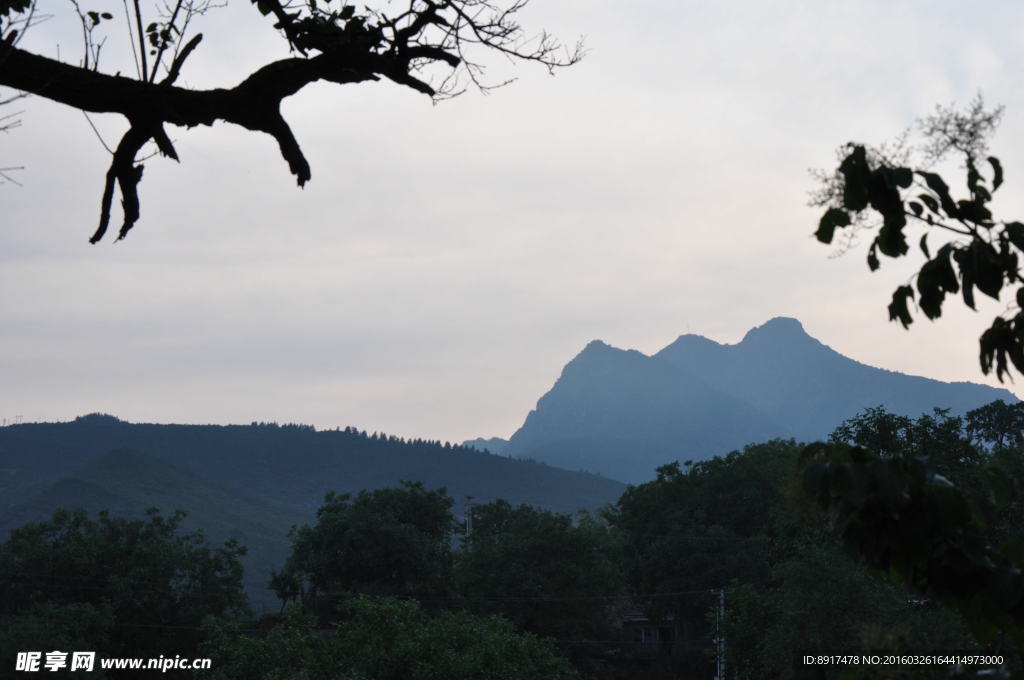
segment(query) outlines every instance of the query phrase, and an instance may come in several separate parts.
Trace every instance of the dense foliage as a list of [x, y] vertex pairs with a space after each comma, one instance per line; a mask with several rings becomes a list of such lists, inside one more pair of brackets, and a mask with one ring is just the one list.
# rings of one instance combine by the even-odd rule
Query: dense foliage
[[809, 495], [817, 500], [850, 553], [872, 569], [910, 587], [919, 596], [958, 612], [979, 641], [1007, 656], [1010, 669], [1021, 672], [1020, 644], [1024, 641], [1024, 550], [1021, 543], [1021, 520], [1024, 503], [1019, 487], [1024, 461], [1024, 448], [1011, 444], [1020, 438], [1019, 422], [1010, 416], [1019, 409], [997, 402], [968, 413], [965, 420], [941, 413], [910, 423], [883, 413], [868, 413], [855, 421], [856, 426], [839, 431], [833, 442], [813, 445], [806, 450], [804, 483]]
[[551, 645], [530, 634], [521, 632], [505, 619], [447, 611], [431, 617], [414, 602], [382, 597], [361, 597], [348, 601], [339, 612], [341, 619], [327, 636], [318, 628], [316, 618], [295, 607], [289, 609], [280, 623], [260, 637], [238, 633], [237, 627], [212, 624], [204, 653], [218, 660], [218, 668], [198, 677], [213, 680], [404, 680], [561, 680], [576, 677], [567, 662], [556, 654]]
[[93, 650], [106, 656], [154, 656], [154, 652], [168, 656], [192, 653], [201, 637], [199, 627], [206, 616], [238, 617], [246, 613], [245, 597], [241, 589], [242, 568], [239, 559], [244, 549], [231, 541], [221, 547], [207, 546], [201, 533], [182, 534], [178, 531], [181, 514], [166, 517], [153, 510], [146, 520], [127, 520], [102, 513], [92, 520], [82, 512], [58, 511], [50, 522], [29, 524], [16, 530], [0, 548], [0, 653], [6, 667], [20, 650]]
[[451, 570], [451, 539], [455, 524], [450, 510], [453, 502], [443, 489], [428, 492], [422, 484], [405, 482], [402, 487], [359, 492], [356, 496], [328, 494], [318, 511], [316, 525], [298, 527], [293, 533], [293, 551], [283, 571], [274, 574], [273, 583], [283, 601], [299, 597], [307, 606], [329, 611], [339, 602], [358, 593], [422, 599], [442, 597], [448, 594]]
[[620, 564], [617, 540], [606, 523], [587, 515], [574, 518], [522, 505], [516, 508], [501, 500], [472, 508], [471, 532], [457, 553], [456, 576], [462, 603], [479, 613], [500, 614], [524, 630], [555, 639], [579, 655], [594, 641], [605, 639], [610, 625], [608, 604], [615, 596], [624, 592], [625, 582]]

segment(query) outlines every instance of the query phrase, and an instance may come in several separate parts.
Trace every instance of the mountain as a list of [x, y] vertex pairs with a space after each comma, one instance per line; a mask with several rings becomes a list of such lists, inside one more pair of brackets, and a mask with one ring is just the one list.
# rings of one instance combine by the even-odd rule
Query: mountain
[[836, 425], [866, 408], [881, 406], [891, 412], [915, 417], [939, 407], [961, 414], [997, 399], [1012, 403], [1018, 400], [1010, 391], [967, 382], [949, 383], [868, 366], [844, 356], [810, 336], [797, 319], [779, 317], [749, 331], [738, 345], [722, 345], [698, 336], [683, 335], [654, 356], [716, 381], [722, 388], [746, 400], [772, 417], [786, 423], [798, 439], [807, 440], [825, 437]]
[[778, 317], [750, 331], [737, 345], [723, 345], [698, 335], [684, 335], [653, 356], [622, 350], [595, 340], [565, 366], [560, 377], [511, 438], [506, 453], [572, 469], [589, 470], [634, 484], [653, 478], [657, 466], [676, 460], [703, 460], [751, 443], [776, 438], [817, 439], [825, 437], [840, 423], [868, 407], [884, 406], [889, 411], [915, 417], [940, 406], [959, 414], [998, 399], [1018, 401], [1009, 391], [970, 383], [947, 383], [871, 367], [843, 356], [807, 334], [798, 320]]
[[147, 508], [156, 507], [167, 516], [179, 509], [188, 512], [181, 525], [188, 531], [201, 529], [212, 543], [220, 544], [232, 537], [248, 548], [243, 560], [245, 571], [243, 583], [253, 605], [259, 609], [266, 609], [278, 604], [274, 595], [267, 587], [271, 569], [282, 564], [290, 552], [289, 530], [294, 525], [308, 522], [310, 518], [306, 512], [250, 497], [209, 482], [192, 473], [138, 452], [121, 449], [100, 455], [28, 499], [9, 508], [0, 515], [0, 540], [5, 539], [11, 530], [28, 522], [48, 521], [57, 508], [83, 508], [92, 515], [107, 509], [112, 516], [144, 520]]
[[239, 425], [184, 425], [132, 424], [107, 415], [93, 414], [65, 423], [18, 424], [0, 427], [0, 511], [26, 500], [100, 456], [116, 449], [130, 449], [167, 463], [221, 487], [259, 499], [312, 513], [328, 491], [343, 493], [398, 485], [401, 480], [419, 481], [429, 488], [445, 487], [457, 501], [468, 494], [483, 502], [499, 498], [565, 512], [596, 508], [616, 500], [624, 488], [621, 483], [591, 474], [582, 474], [433, 441], [408, 440], [351, 429], [318, 431], [309, 426], [265, 424]]
[[700, 458], [731, 449], [739, 442], [761, 441], [778, 436], [791, 436], [786, 427], [745, 401], [719, 389], [700, 376], [666, 360], [650, 357], [634, 350], [624, 351], [594, 340], [566, 366], [552, 390], [542, 397], [523, 425], [511, 438], [508, 452], [563, 467], [596, 471], [630, 483], [653, 478], [655, 466], [681, 458]]

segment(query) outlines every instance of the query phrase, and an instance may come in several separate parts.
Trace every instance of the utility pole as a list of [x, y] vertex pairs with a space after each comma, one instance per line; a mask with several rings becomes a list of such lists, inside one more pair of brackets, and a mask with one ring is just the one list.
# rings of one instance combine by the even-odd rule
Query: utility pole
[[465, 498], [465, 528], [467, 541], [470, 536], [472, 529], [472, 518], [471, 514], [472, 502], [475, 497], [468, 494]]
[[716, 671], [715, 680], [725, 680], [725, 641], [722, 629], [724, 624], [725, 610], [725, 593], [724, 588], [719, 588], [717, 591], [719, 598], [719, 605], [716, 620], [716, 635], [715, 639], [716, 647]]

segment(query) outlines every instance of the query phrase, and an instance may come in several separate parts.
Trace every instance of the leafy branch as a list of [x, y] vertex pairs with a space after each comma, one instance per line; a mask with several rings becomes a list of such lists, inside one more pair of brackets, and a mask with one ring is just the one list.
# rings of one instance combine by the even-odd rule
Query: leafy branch
[[[990, 205], [996, 192], [1004, 184], [1004, 171], [998, 158], [986, 155], [986, 142], [998, 123], [1002, 109], [986, 110], [979, 97], [964, 111], [942, 108], [919, 124], [928, 142], [918, 163], [911, 163], [909, 153], [896, 160], [862, 144], [848, 143], [836, 173], [818, 176], [824, 182], [813, 203], [826, 208], [814, 236], [822, 243], [831, 244], [839, 231], [848, 228], [875, 231], [867, 253], [867, 264], [872, 272], [880, 268], [880, 255], [892, 258], [907, 257], [911, 250], [908, 232], [915, 227], [924, 230], [916, 244], [926, 260], [908, 284], [897, 286], [888, 307], [890, 320], [899, 321], [906, 329], [913, 323], [912, 302], [930, 321], [940, 317], [948, 295], [960, 294], [965, 305], [976, 311], [975, 291], [998, 301], [1003, 290], [1016, 286], [1016, 306], [1004, 315], [997, 316], [979, 340], [981, 370], [987, 375], [993, 368], [1001, 382], [1009, 373], [1009, 365], [1024, 374], [1024, 279], [1020, 267], [1020, 255], [1024, 250], [1024, 223], [994, 218]], [[965, 174], [965, 193], [958, 198], [942, 176], [931, 168], [949, 153], [961, 157]], [[937, 232], [944, 241], [933, 253], [928, 238]]]

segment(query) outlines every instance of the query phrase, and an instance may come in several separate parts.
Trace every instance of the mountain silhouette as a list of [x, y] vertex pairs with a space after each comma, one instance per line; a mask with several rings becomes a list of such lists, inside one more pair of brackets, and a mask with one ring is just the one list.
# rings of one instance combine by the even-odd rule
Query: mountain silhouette
[[749, 444], [774, 438], [793, 438], [804, 441], [825, 438], [839, 423], [870, 407], [882, 406], [889, 411], [914, 417], [940, 407], [959, 414], [998, 399], [1013, 403], [1018, 400], [1006, 390], [970, 383], [948, 383], [868, 366], [844, 356], [807, 334], [798, 319], [779, 317], [749, 331], [740, 343], [728, 346], [698, 335], [686, 334], [652, 356], [594, 341], [563, 368], [562, 374], [511, 438], [506, 453], [572, 469], [586, 470], [631, 483], [650, 480], [658, 466], [676, 460], [702, 460]]
[[422, 482], [427, 488], [445, 487], [455, 499], [470, 495], [485, 502], [499, 498], [568, 513], [600, 507], [619, 498], [623, 484], [606, 478], [576, 473], [434, 441], [412, 440], [347, 428], [343, 430], [317, 430], [310, 426], [269, 424], [221, 425], [133, 424], [103, 414], [91, 414], [66, 423], [31, 423], [0, 427], [0, 514], [38, 494], [60, 480], [73, 476], [94, 461], [114, 450], [129, 449], [198, 477], [228, 491], [302, 511], [311, 517], [327, 492], [352, 493], [362, 490], [396, 486], [403, 480]]

